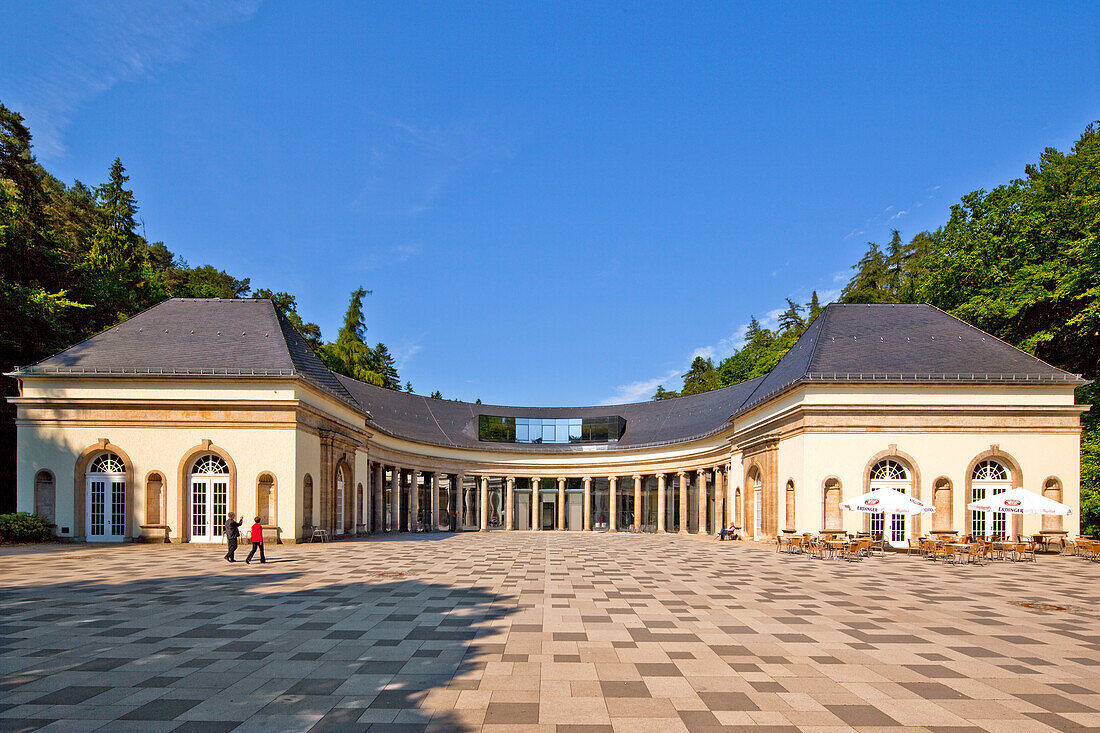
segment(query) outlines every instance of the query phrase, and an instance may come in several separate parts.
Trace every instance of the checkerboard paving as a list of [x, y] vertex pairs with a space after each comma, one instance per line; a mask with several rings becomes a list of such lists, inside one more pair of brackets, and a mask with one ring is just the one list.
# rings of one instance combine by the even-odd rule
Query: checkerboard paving
[[1100, 729], [1100, 563], [1043, 555], [1036, 563], [949, 567], [901, 554], [849, 564], [774, 553], [770, 547], [671, 535], [496, 532], [375, 538], [321, 545], [273, 546], [268, 565], [227, 564], [216, 545], [68, 546], [0, 550], [0, 731], [303, 731], [404, 730], [659, 731], [1036, 731]]

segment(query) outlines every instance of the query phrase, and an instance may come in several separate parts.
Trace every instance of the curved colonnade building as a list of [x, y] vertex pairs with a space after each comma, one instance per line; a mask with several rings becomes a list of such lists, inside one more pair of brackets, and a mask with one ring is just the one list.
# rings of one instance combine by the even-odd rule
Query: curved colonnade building
[[[1080, 406], [1072, 393], [1084, 380], [1053, 367], [928, 305], [829, 305], [771, 373], [721, 390], [663, 401], [581, 408], [518, 408], [439, 400], [379, 388], [330, 372], [268, 300], [172, 299], [37, 364], [12, 372], [19, 381], [17, 499], [19, 511], [38, 511], [54, 519], [59, 536], [91, 541], [154, 540], [220, 543], [225, 511], [260, 517], [272, 539], [303, 542], [319, 527], [333, 537], [426, 529], [712, 533], [732, 521], [748, 539], [769, 540], [784, 531], [883, 531], [895, 545], [929, 531], [1079, 533], [1079, 517], [1010, 517], [967, 512], [966, 505], [975, 498], [1021, 486], [1078, 507]], [[841, 500], [879, 487], [901, 490], [937, 506], [936, 514], [910, 519], [841, 512]]]

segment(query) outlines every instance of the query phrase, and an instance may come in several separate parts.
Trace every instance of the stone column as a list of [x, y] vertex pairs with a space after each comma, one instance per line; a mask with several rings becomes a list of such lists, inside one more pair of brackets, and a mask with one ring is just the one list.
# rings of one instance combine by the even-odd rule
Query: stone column
[[636, 474], [632, 476], [634, 483], [634, 532], [641, 532], [642, 491], [643, 476]]
[[[715, 524], [714, 531], [716, 535], [725, 525], [724, 520], [725, 512], [721, 510], [725, 496], [725, 488], [723, 471], [721, 466], [716, 466], [714, 470], [714, 504], [715, 508], [714, 515]], [[726, 506], [730, 502], [726, 499]]]
[[541, 502], [539, 490], [539, 484], [541, 479], [538, 476], [531, 479], [532, 492], [531, 505], [531, 524], [532, 530], [537, 531], [541, 530], [541, 523], [540, 508]]
[[383, 527], [384, 511], [383, 494], [384, 468], [382, 464], [376, 462], [374, 465], [374, 479], [372, 490], [374, 497], [372, 512], [374, 519], [374, 526], [377, 531], [381, 532]]
[[697, 473], [698, 487], [697, 491], [698, 495], [698, 522], [697, 533], [702, 534], [707, 534], [706, 519], [707, 511], [707, 471], [701, 468]]
[[608, 532], [613, 533], [617, 532], [617, 517], [618, 505], [617, 494], [617, 476], [610, 476], [609, 479], [610, 492], [609, 497], [609, 519]]
[[481, 476], [479, 483], [480, 488], [479, 497], [479, 524], [481, 532], [488, 532], [488, 476]]
[[439, 472], [431, 472], [431, 505], [430, 510], [431, 514], [430, 521], [430, 526], [433, 532], [440, 530], [439, 517]]
[[739, 514], [743, 517], [743, 512], [735, 503], [737, 499], [735, 489], [734, 482], [733, 463], [726, 464], [726, 492], [729, 497], [727, 504], [727, 511], [728, 513], [727, 522], [732, 523], [736, 521]]
[[395, 533], [400, 532], [400, 499], [401, 469], [397, 466], [393, 466], [391, 474], [391, 504], [390, 508], [391, 524], [391, 531]]
[[506, 478], [506, 506], [505, 531], [514, 531], [514, 496], [515, 478], [510, 476]]
[[666, 474], [658, 474], [658, 500], [657, 523], [657, 530], [658, 534], [662, 534], [666, 533], [666, 519], [665, 515], [666, 499]]
[[592, 481], [591, 477], [583, 477], [584, 492], [583, 505], [583, 514], [582, 531], [591, 531], [591, 485]]
[[419, 488], [418, 483], [421, 472], [413, 468], [410, 472], [409, 507], [409, 516], [408, 521], [409, 531], [413, 532], [417, 531], [419, 508]]
[[562, 477], [557, 477], [558, 491], [557, 524], [557, 531], [565, 531], [565, 489], [566, 479]]
[[688, 520], [687, 474], [683, 471], [677, 473], [679, 494], [678, 498], [680, 519], [678, 529], [678, 534], [687, 534]]
[[465, 494], [463, 485], [465, 477], [464, 474], [452, 474], [454, 495], [453, 511], [453, 519], [455, 523], [455, 532], [461, 531], [464, 525], [465, 511]]

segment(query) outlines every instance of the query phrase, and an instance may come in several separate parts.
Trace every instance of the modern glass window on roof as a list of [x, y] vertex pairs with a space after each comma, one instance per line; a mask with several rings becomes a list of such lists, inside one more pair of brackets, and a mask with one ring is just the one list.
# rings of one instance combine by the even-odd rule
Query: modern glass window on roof
[[625, 420], [617, 416], [582, 418], [528, 418], [479, 415], [479, 440], [493, 442], [545, 444], [602, 443], [617, 442], [625, 430]]

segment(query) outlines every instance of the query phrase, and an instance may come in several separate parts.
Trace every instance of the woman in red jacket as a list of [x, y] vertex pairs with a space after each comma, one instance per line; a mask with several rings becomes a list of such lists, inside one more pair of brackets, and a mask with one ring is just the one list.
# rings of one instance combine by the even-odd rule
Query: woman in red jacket
[[260, 563], [266, 563], [263, 544], [263, 529], [260, 521], [260, 517], [257, 516], [254, 523], [251, 528], [251, 541], [252, 547], [245, 561], [247, 565], [251, 561], [258, 548], [260, 557]]

